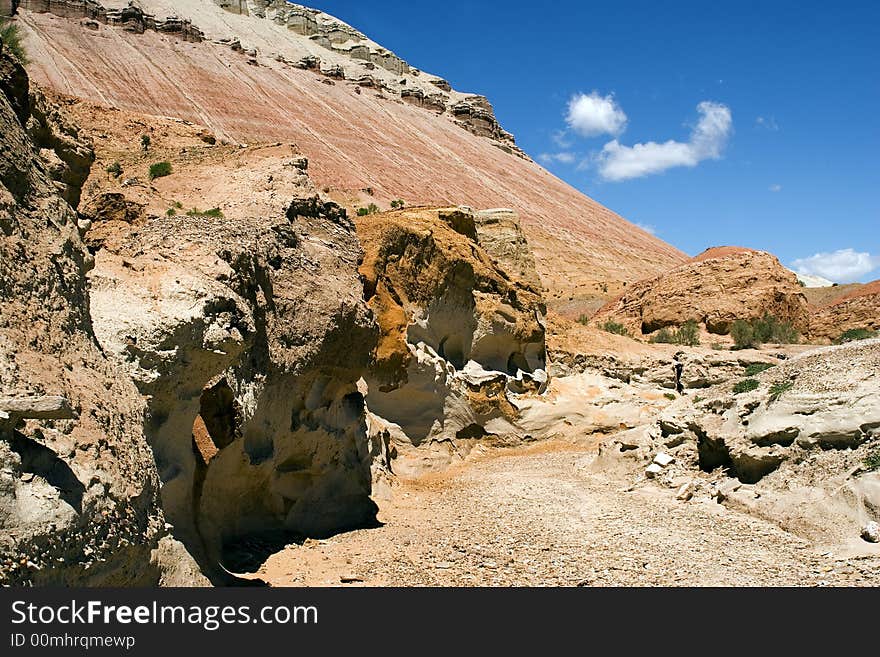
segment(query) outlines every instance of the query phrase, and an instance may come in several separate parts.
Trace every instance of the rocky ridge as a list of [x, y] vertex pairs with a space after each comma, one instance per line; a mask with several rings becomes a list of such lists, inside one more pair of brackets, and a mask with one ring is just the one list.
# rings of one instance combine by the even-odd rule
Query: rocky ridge
[[838, 340], [845, 331], [863, 329], [871, 331], [880, 331], [880, 280], [860, 286], [842, 296], [812, 308], [809, 331], [811, 337], [818, 340], [831, 341]]

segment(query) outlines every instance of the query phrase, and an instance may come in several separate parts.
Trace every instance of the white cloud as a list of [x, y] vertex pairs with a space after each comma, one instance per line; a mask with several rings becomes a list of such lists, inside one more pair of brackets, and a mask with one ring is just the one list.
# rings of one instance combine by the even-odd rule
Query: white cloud
[[773, 184], [767, 189], [772, 192], [776, 193], [781, 191], [782, 189], [782, 185], [778, 184]]
[[557, 146], [563, 149], [567, 149], [571, 147], [573, 143], [569, 136], [568, 132], [565, 130], [558, 130], [551, 135], [552, 139]]
[[538, 159], [543, 163], [548, 165], [556, 162], [564, 164], [571, 164], [575, 162], [576, 158], [574, 153], [563, 151], [564, 152], [552, 153], [543, 153], [538, 156]]
[[809, 257], [795, 260], [792, 264], [793, 269], [800, 274], [809, 275], [817, 275], [839, 283], [856, 281], [880, 266], [880, 256], [873, 256], [866, 252], [857, 252], [851, 248], [847, 248], [828, 253], [818, 253]]
[[638, 143], [632, 146], [621, 145], [616, 139], [606, 144], [598, 155], [599, 173], [603, 179], [611, 181], [620, 181], [662, 172], [668, 169], [681, 166], [693, 167], [705, 159], [719, 159], [732, 129], [732, 117], [730, 109], [725, 105], [705, 100], [696, 107], [701, 117], [692, 131], [688, 142], [679, 142], [672, 140], [661, 143], [654, 142]]
[[653, 225], [638, 223], [634, 224], [639, 228], [648, 233], [652, 235], [656, 235], [657, 231]]
[[627, 116], [615, 101], [612, 94], [601, 96], [596, 90], [589, 94], [578, 94], [572, 97], [569, 103], [566, 121], [570, 128], [582, 136], [589, 137], [603, 134], [618, 135], [622, 133], [626, 126]]
[[771, 131], [778, 131], [779, 127], [774, 117], [770, 117], [758, 116], [755, 122], [758, 127], [764, 128]]

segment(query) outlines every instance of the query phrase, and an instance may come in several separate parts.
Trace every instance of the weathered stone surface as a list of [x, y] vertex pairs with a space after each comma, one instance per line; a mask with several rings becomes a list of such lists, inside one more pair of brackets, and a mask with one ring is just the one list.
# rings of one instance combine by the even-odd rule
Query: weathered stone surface
[[727, 334], [736, 319], [746, 320], [762, 317], [766, 312], [792, 324], [801, 332], [807, 331], [809, 320], [806, 300], [794, 274], [785, 268], [769, 253], [729, 247], [708, 250], [694, 259], [659, 276], [631, 286], [621, 297], [602, 308], [592, 320], [597, 326], [609, 321], [620, 323], [634, 336], [644, 336], [665, 327], [682, 325], [686, 320], [694, 320], [711, 333]]
[[155, 583], [159, 577], [148, 556], [164, 533], [155, 466], [142, 430], [143, 403], [134, 386], [98, 349], [89, 317], [90, 301], [85, 277], [93, 262], [81, 239], [73, 206], [93, 157], [90, 146], [54, 107], [29, 85], [23, 69], [8, 56], [0, 53], [0, 321], [0, 499], [0, 585], [142, 585]]
[[858, 287], [842, 297], [812, 309], [809, 326], [809, 335], [812, 340], [831, 342], [838, 339], [846, 331], [857, 329], [866, 329], [870, 331], [880, 331], [880, 280]]
[[[204, 145], [197, 127], [144, 117], [138, 120], [156, 136], [150, 149], [162, 148], [165, 131], [177, 131], [173, 138], [191, 146], [167, 152], [174, 174], [145, 185], [120, 186], [115, 179], [97, 175], [89, 206], [118, 193], [125, 197], [117, 206], [144, 209], [138, 221], [96, 221], [91, 231], [102, 231], [90, 277], [91, 319], [100, 345], [130, 376], [147, 402], [146, 437], [157, 459], [164, 513], [174, 533], [214, 582], [226, 582], [240, 544], [251, 536], [277, 532], [316, 536], [373, 521], [377, 509], [371, 499], [370, 457], [363, 398], [356, 385], [368, 364], [376, 338], [376, 326], [366, 306], [357, 268], [362, 256], [352, 224], [343, 208], [319, 198], [306, 173], [309, 164], [288, 145], [255, 148]], [[127, 170], [145, 166], [151, 156], [135, 153], [122, 164]], [[128, 118], [119, 125], [104, 125], [104, 133], [123, 140]], [[170, 198], [179, 199], [180, 212], [166, 213]]]
[[407, 447], [442, 443], [448, 460], [450, 444], [462, 454], [475, 439], [513, 434], [518, 415], [507, 394], [541, 393], [546, 386], [543, 316], [544, 304], [538, 292], [502, 269], [478, 241], [479, 232], [471, 209], [457, 208], [406, 210], [357, 218], [358, 234], [366, 251], [361, 271], [368, 301], [381, 327], [380, 342], [368, 378], [367, 403], [371, 412], [398, 426], [408, 445], [396, 445], [401, 455]]
[[[851, 540], [866, 517], [874, 519], [880, 504], [880, 474], [865, 469], [865, 458], [880, 446], [880, 378], [880, 339], [816, 349], [782, 363], [756, 376], [760, 387], [751, 393], [732, 394], [732, 382], [702, 391], [699, 402], [681, 398], [662, 413], [657, 425], [662, 435], [679, 435], [679, 445], [670, 450], [679, 465], [717, 474], [723, 471], [743, 484], [755, 484], [754, 491], [734, 491], [724, 496], [725, 502], [774, 520], [793, 531], [821, 540]], [[693, 457], [680, 456], [678, 449]]]

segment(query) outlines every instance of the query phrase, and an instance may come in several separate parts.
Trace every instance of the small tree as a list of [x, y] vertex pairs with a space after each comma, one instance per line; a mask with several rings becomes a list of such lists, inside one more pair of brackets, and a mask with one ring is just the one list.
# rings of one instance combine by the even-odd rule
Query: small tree
[[700, 344], [698, 323], [694, 320], [688, 320], [678, 328], [676, 335], [676, 343], [681, 345], [690, 346], [697, 346]]
[[149, 135], [143, 134], [140, 139], [141, 146], [142, 150], [146, 153], [148, 151], [151, 144], [151, 139]]
[[121, 164], [117, 161], [112, 164], [108, 166], [106, 170], [108, 174], [112, 175], [113, 177], [117, 178], [121, 176], [123, 171]]
[[172, 168], [170, 163], [166, 161], [151, 164], [149, 170], [149, 179], [152, 180], [170, 175], [172, 172]]

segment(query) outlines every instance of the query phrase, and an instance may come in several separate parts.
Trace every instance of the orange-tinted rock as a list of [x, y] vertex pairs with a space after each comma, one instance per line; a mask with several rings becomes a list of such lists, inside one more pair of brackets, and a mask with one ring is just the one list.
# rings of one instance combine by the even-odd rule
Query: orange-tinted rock
[[728, 333], [734, 320], [758, 318], [768, 313], [793, 324], [798, 331], [806, 331], [808, 324], [807, 303], [794, 274], [781, 265], [776, 257], [769, 253], [734, 247], [721, 247], [711, 249], [660, 276], [637, 283], [619, 298], [600, 309], [592, 322], [600, 325], [610, 320], [622, 324], [635, 336], [651, 333], [663, 327], [680, 325], [689, 320], [703, 324], [709, 332], [721, 334]]
[[849, 330], [862, 329], [880, 331], [880, 279], [853, 289], [843, 296], [813, 310], [810, 321], [810, 337], [817, 340], [833, 341]]

